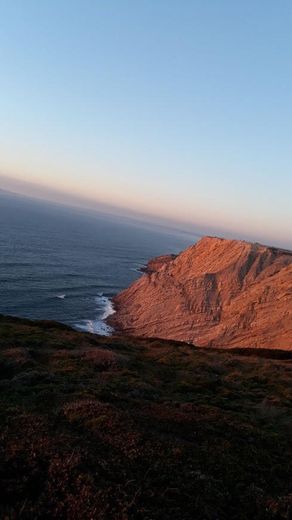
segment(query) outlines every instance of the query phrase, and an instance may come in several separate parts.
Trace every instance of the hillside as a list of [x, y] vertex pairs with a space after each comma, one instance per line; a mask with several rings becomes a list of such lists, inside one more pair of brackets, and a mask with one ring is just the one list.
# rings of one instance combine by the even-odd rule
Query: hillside
[[136, 519], [145, 520], [194, 519], [211, 520], [290, 519], [292, 503], [291, 490], [292, 466], [292, 352], [240, 349], [236, 350], [200, 349], [179, 342], [123, 337], [102, 337], [76, 332], [65, 326], [50, 322], [34, 322], [1, 316], [0, 321], [0, 415], [1, 425], [0, 452], [0, 519], [78, 519], [117, 520]]
[[231, 347], [235, 346], [292, 349], [292, 252], [242, 241], [205, 237], [196, 244], [188, 248], [175, 258], [167, 257], [163, 264], [160, 256], [157, 262], [152, 260], [146, 273], [130, 287], [119, 294], [114, 300], [117, 312], [110, 318], [110, 322], [117, 330], [130, 335], [174, 339], [184, 341], [201, 346], [214, 346]]

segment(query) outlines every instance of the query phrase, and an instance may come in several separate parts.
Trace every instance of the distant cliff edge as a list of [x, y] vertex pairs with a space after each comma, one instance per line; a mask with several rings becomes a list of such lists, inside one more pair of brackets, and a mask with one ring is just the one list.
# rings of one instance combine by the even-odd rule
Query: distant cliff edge
[[176, 256], [170, 255], [159, 257], [150, 261], [141, 278], [114, 298], [116, 313], [108, 320], [116, 329], [130, 335], [156, 337], [186, 341], [201, 346], [278, 348], [292, 350], [292, 252], [285, 250], [237, 240], [229, 240], [213, 237], [204, 237], [197, 243]]

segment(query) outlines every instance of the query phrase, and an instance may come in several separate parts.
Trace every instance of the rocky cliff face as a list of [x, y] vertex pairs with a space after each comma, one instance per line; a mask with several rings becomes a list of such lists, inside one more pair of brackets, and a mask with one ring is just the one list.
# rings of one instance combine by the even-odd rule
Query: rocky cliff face
[[292, 252], [242, 241], [205, 237], [176, 257], [166, 257], [166, 262], [151, 260], [148, 272], [130, 287], [119, 294], [114, 300], [117, 313], [111, 317], [111, 325], [130, 335], [149, 336], [186, 341], [201, 346], [218, 346], [231, 347], [236, 346], [278, 348], [292, 350]]

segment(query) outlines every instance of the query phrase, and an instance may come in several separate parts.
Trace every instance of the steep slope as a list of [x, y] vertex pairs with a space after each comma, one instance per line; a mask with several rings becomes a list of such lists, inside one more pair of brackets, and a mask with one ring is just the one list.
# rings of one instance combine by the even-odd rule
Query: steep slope
[[117, 313], [111, 317], [111, 324], [117, 329], [133, 335], [182, 340], [201, 346], [239, 346], [292, 349], [292, 252], [242, 241], [205, 237], [173, 259], [168, 259], [166, 263], [158, 262], [158, 270], [152, 272], [156, 261], [151, 261], [151, 269], [129, 288], [119, 294], [114, 300]]

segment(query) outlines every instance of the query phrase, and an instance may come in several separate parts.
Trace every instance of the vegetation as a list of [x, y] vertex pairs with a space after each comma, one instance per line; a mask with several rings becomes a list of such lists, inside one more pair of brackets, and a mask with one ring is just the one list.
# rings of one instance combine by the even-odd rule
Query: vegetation
[[271, 351], [223, 351], [212, 349], [200, 349], [179, 342], [119, 337], [102, 337], [76, 332], [61, 324], [0, 317], [0, 417], [1, 423], [0, 456], [0, 517], [7, 519], [75, 519], [212, 520], [291, 519], [292, 511], [291, 479], [292, 472], [292, 353]]

